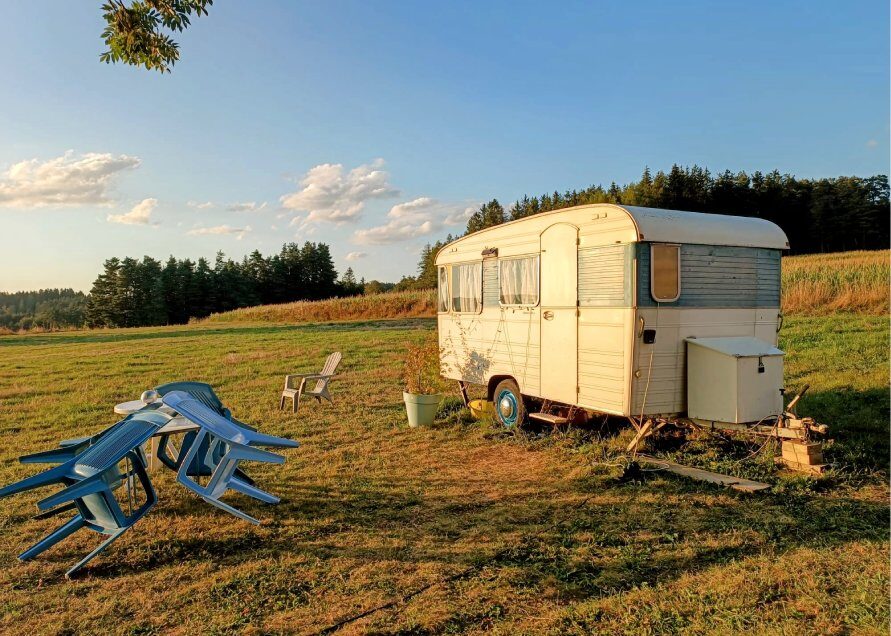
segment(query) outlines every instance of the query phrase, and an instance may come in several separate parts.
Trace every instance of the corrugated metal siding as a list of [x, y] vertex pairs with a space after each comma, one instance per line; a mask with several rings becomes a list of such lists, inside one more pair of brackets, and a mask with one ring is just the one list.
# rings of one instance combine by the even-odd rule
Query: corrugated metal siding
[[[681, 245], [681, 295], [677, 301], [662, 305], [684, 307], [721, 307], [734, 308], [757, 307], [778, 307], [780, 302], [780, 272], [781, 250], [760, 248], [696, 245]], [[638, 268], [638, 307], [652, 307], [656, 305], [650, 293], [650, 243], [640, 243], [637, 248]]]
[[631, 292], [630, 266], [632, 253], [630, 245], [614, 245], [610, 246], [583, 248], [578, 250], [578, 297], [580, 306], [601, 306], [605, 307], [630, 306]]
[[483, 279], [483, 307], [499, 307], [500, 292], [497, 259], [491, 258], [483, 261], [482, 275]]

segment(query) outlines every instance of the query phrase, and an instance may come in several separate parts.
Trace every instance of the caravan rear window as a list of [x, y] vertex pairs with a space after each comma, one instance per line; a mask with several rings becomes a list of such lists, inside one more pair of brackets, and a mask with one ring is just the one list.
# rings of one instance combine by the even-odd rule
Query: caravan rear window
[[651, 296], [658, 302], [674, 302], [680, 297], [680, 246], [667, 244], [651, 244]]
[[502, 259], [499, 266], [500, 294], [500, 301], [502, 305], [524, 305], [535, 306], [539, 300], [539, 259], [537, 255], [528, 257], [506, 259]]
[[449, 311], [449, 298], [448, 275], [447, 267], [438, 267], [438, 312], [443, 313]]
[[482, 308], [482, 262], [461, 264], [451, 266], [451, 289], [452, 311], [462, 313], [479, 313]]

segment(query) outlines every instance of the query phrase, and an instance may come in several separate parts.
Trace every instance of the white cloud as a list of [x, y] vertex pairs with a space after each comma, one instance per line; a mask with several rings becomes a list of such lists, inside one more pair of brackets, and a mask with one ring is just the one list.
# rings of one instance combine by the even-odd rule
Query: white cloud
[[388, 244], [424, 236], [440, 230], [446, 225], [455, 225], [462, 222], [473, 212], [473, 207], [455, 209], [451, 206], [439, 202], [429, 197], [420, 197], [411, 201], [394, 205], [387, 214], [388, 223], [370, 228], [354, 231], [353, 241], [358, 244]]
[[453, 226], [456, 225], [466, 226], [467, 222], [469, 219], [479, 207], [478, 205], [476, 206], [469, 206], [463, 209], [458, 209], [447, 215], [444, 221], [445, 225]]
[[225, 208], [229, 211], [240, 212], [254, 212], [262, 210], [267, 207], [267, 203], [258, 204], [255, 202], [252, 201], [248, 202], [240, 202], [231, 204]]
[[190, 235], [234, 235], [237, 240], [241, 240], [246, 234], [251, 232], [252, 228], [249, 226], [242, 228], [231, 227], [225, 224], [219, 226], [195, 228], [186, 232]]
[[875, 139], [871, 139], [867, 141], [866, 146], [871, 149], [876, 148], [879, 144], [879, 142]]
[[375, 199], [397, 196], [400, 192], [389, 184], [389, 174], [383, 170], [384, 160], [378, 159], [368, 164], [363, 164], [345, 173], [343, 164], [320, 164], [309, 170], [299, 181], [301, 189], [285, 195], [280, 198], [283, 207], [290, 210], [309, 213], [305, 218], [298, 217], [293, 220], [303, 224], [328, 221], [336, 223], [353, 222], [358, 220], [367, 201]]
[[36, 159], [25, 160], [14, 164], [0, 175], [0, 206], [27, 208], [97, 205], [112, 205], [112, 201], [109, 192], [114, 177], [121, 172], [138, 167], [140, 163], [139, 157], [106, 153], [89, 153], [75, 156], [73, 151], [68, 151], [61, 156], [42, 162]]
[[154, 198], [147, 198], [134, 206], [128, 213], [122, 214], [110, 214], [106, 217], [108, 222], [123, 224], [138, 225], [148, 225], [151, 221], [151, 214], [157, 205], [158, 201]]
[[202, 202], [192, 201], [188, 201], [187, 204], [190, 207], [201, 210], [213, 208], [215, 204], [210, 201]]
[[345, 260], [350, 261], [356, 261], [367, 257], [369, 255], [365, 252], [359, 251], [349, 252], [345, 257]]

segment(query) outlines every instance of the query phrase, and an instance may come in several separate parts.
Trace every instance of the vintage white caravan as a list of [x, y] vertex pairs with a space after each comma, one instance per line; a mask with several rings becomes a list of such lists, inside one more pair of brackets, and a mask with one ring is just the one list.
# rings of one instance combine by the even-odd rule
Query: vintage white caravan
[[500, 423], [511, 427], [530, 415], [553, 421], [577, 412], [623, 415], [639, 423], [648, 418], [690, 418], [700, 422], [752, 423], [783, 415], [782, 352], [775, 347], [782, 320], [780, 312], [780, 254], [790, 246], [781, 228], [763, 219], [605, 204], [593, 204], [543, 213], [467, 235], [445, 246], [438, 254], [438, 325], [444, 377], [485, 387]]

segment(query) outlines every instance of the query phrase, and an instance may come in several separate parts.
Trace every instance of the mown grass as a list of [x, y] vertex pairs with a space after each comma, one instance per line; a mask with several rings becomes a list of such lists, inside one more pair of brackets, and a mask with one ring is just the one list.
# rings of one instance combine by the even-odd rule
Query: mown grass
[[[337, 633], [670, 634], [674, 633], [887, 634], [889, 615], [887, 321], [879, 316], [837, 316], [826, 318], [791, 318], [783, 332], [788, 386], [813, 385], [800, 410], [833, 426], [835, 478], [817, 481], [769, 472], [777, 491], [752, 497], [654, 471], [635, 481], [622, 481], [619, 454], [631, 433], [610, 427], [507, 436], [485, 423], [471, 423], [453, 395], [445, 402], [435, 427], [407, 429], [400, 394], [401, 360], [408, 345], [434, 337], [432, 320], [414, 320], [317, 325], [200, 325], [166, 328], [0, 337], [0, 484], [34, 471], [14, 461], [19, 454], [51, 447], [59, 439], [101, 429], [115, 420], [110, 407], [164, 381], [187, 378], [209, 381], [238, 418], [301, 441], [284, 466], [259, 466], [250, 471], [264, 487], [282, 496], [279, 506], [266, 506], [235, 495], [234, 502], [263, 521], [253, 527], [201, 502], [176, 484], [169, 470], [152, 474], [161, 503], [73, 582], [63, 579], [65, 569], [98, 543], [97, 535], [83, 531], [32, 562], [17, 563], [14, 556], [60, 521], [30, 519], [40, 492], [0, 501], [0, 631], [19, 634], [315, 633], [346, 620]], [[316, 369], [334, 348], [345, 352], [342, 374], [333, 384], [335, 407], [308, 404], [297, 416], [276, 409], [283, 374]], [[694, 448], [670, 450], [691, 457], [721, 442], [693, 439]], [[760, 455], [735, 465], [742, 472], [764, 460]]]
[[[884, 250], [783, 257], [782, 262], [782, 312], [787, 315], [825, 315], [838, 312], [852, 312], [879, 315], [887, 314], [889, 306], [890, 264], [891, 252]], [[250, 307], [212, 315], [198, 322], [203, 323], [254, 323], [258, 322], [289, 323], [366, 319], [388, 319], [436, 316], [436, 290], [401, 291], [354, 297]]]

